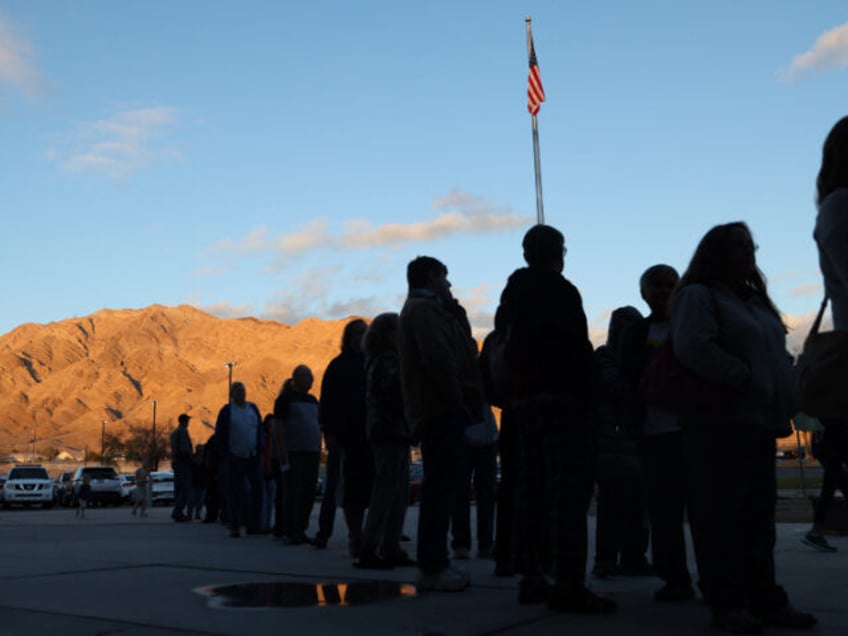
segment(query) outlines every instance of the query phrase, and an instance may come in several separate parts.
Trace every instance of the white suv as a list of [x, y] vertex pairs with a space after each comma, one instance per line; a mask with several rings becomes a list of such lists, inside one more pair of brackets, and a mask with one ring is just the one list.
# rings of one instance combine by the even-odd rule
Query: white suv
[[97, 503], [103, 505], [110, 504], [116, 506], [120, 505], [122, 498], [121, 480], [114, 468], [110, 466], [85, 466], [77, 468], [72, 477], [73, 489], [73, 505], [77, 505], [80, 489], [83, 484], [85, 476], [89, 478], [90, 484], [90, 495], [88, 501], [90, 506]]
[[34, 503], [41, 504], [43, 508], [51, 508], [54, 502], [53, 491], [53, 483], [46, 469], [39, 465], [19, 465], [10, 469], [7, 481], [3, 489], [3, 499], [2, 503], [4, 508], [9, 508], [11, 504], [23, 504], [28, 507]]

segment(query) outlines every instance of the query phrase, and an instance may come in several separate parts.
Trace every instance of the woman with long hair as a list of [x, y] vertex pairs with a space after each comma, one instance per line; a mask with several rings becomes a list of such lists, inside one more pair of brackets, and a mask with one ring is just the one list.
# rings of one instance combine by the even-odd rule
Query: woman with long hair
[[774, 562], [776, 486], [775, 465], [775, 438], [789, 433], [792, 412], [791, 359], [785, 347], [786, 327], [768, 292], [764, 276], [756, 264], [755, 254], [757, 247], [745, 222], [734, 222], [712, 227], [701, 240], [673, 298], [671, 334], [674, 352], [680, 363], [702, 380], [724, 388], [729, 404], [720, 415], [696, 414], [681, 418], [686, 440], [687, 463], [690, 469], [690, 518], [696, 547], [703, 556], [706, 572], [701, 573], [706, 598], [712, 610], [714, 627], [736, 633], [758, 633], [766, 626], [809, 628], [816, 624], [814, 615], [793, 609], [783, 588], [776, 583]]

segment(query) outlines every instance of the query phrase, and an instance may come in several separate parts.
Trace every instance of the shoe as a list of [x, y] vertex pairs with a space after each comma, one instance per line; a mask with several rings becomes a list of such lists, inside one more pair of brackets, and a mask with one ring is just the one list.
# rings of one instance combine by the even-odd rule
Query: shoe
[[479, 548], [476, 555], [478, 559], [492, 559], [494, 554], [493, 547], [485, 547], [483, 548]]
[[450, 592], [461, 591], [470, 585], [470, 577], [466, 574], [450, 567], [446, 567], [439, 572], [430, 574], [419, 570], [417, 577], [416, 586], [419, 591], [441, 591]]
[[270, 529], [266, 528], [249, 528], [245, 531], [247, 535], [266, 535], [271, 533]]
[[457, 560], [466, 560], [470, 558], [470, 549], [462, 547], [453, 549], [453, 558]]
[[759, 634], [763, 629], [763, 622], [758, 618], [746, 610], [717, 610], [713, 612], [713, 616], [712, 627], [732, 633], [743, 634]]
[[668, 583], [655, 592], [654, 599], [660, 602], [675, 602], [688, 601], [693, 599], [695, 595], [694, 589], [688, 584], [668, 584]]
[[394, 568], [394, 564], [390, 561], [377, 556], [373, 551], [367, 550], [361, 550], [357, 561], [353, 563], [353, 566], [359, 569], [380, 570], [389, 570]]
[[230, 538], [239, 538], [240, 536], [240, 530], [236, 528], [230, 529], [229, 534]]
[[327, 547], [328, 539], [321, 536], [317, 536], [313, 539], [312, 544], [315, 549], [324, 549]]
[[400, 541], [403, 542], [410, 542], [412, 538], [405, 534], [402, 534], [400, 538]]
[[520, 580], [519, 585], [518, 603], [523, 605], [528, 604], [535, 604], [548, 602], [551, 592], [553, 586], [547, 581], [543, 575], [537, 575], [535, 576], [525, 576]]
[[179, 523], [190, 522], [191, 518], [187, 516], [182, 514], [179, 514], [175, 516], [172, 515], [174, 521]]
[[800, 611], [789, 605], [766, 612], [758, 613], [759, 618], [765, 626], [790, 628], [797, 629], [809, 629], [813, 627], [817, 624], [817, 619], [813, 614]]
[[836, 547], [828, 543], [825, 537], [821, 534], [810, 531], [805, 534], [801, 541], [803, 543], [820, 551], [832, 553], [837, 551]]
[[607, 614], [616, 612], [617, 604], [614, 600], [596, 595], [586, 587], [575, 591], [570, 591], [555, 585], [548, 600], [548, 608], [556, 612], [587, 614]]
[[605, 562], [596, 562], [596, 563], [592, 570], [592, 575], [599, 578], [605, 578], [623, 574], [623, 570], [617, 563]]

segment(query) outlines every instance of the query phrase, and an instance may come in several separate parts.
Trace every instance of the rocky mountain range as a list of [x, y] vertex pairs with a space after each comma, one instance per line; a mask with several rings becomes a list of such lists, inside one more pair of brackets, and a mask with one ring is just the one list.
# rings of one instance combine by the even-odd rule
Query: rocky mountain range
[[48, 448], [78, 453], [86, 447], [98, 448], [103, 430], [122, 437], [133, 427], [152, 427], [155, 407], [157, 428], [168, 429], [176, 425], [177, 416], [184, 411], [192, 416], [191, 430], [194, 441], [205, 441], [214, 425], [218, 410], [228, 400], [229, 363], [233, 363], [232, 378], [245, 382], [249, 400], [256, 402], [263, 414], [270, 410], [282, 384], [298, 363], [310, 366], [316, 377], [314, 393], [319, 396], [323, 370], [339, 351], [342, 331], [349, 319], [334, 321], [307, 319], [294, 326], [251, 318], [220, 319], [187, 305], [172, 307], [155, 305], [139, 310], [103, 310], [90, 315], [47, 324], [25, 324], [0, 337], [0, 455], [28, 453]]

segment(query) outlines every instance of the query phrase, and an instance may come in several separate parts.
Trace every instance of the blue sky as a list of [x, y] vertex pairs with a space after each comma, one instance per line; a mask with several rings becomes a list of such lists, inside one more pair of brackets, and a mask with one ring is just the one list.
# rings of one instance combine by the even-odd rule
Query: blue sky
[[0, 149], [4, 290], [0, 334], [26, 322], [48, 323], [101, 310], [187, 303], [221, 317], [252, 316], [294, 324], [309, 316], [333, 319], [399, 309], [405, 294], [405, 263], [418, 254], [434, 255], [447, 263], [456, 296], [466, 305], [479, 336], [490, 330], [498, 296], [510, 271], [522, 265], [520, 239], [536, 218], [530, 117], [526, 110], [527, 58], [524, 17], [529, 15], [547, 99], [538, 115], [546, 221], [564, 231], [568, 247], [565, 275], [580, 288], [595, 340], [603, 339], [610, 309], [629, 303], [642, 309], [637, 278], [648, 265], [664, 261], [683, 271], [702, 233], [717, 223], [741, 219], [751, 224], [773, 297], [794, 327], [816, 310], [822, 287], [813, 240], [814, 186], [824, 135], [848, 109], [848, 6], [843, 0], [693, 3], [655, 0], [426, 2], [149, 2], [1, 0], [0, 10]]

